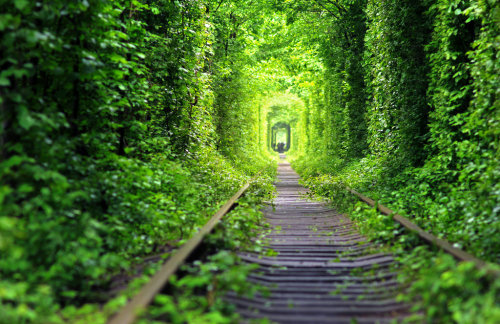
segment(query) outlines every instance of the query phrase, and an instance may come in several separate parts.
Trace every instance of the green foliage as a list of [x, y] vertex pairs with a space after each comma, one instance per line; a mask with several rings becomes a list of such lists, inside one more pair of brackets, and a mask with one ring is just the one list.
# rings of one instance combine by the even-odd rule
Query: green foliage
[[[426, 308], [426, 320], [430, 322], [438, 321], [444, 323], [497, 323], [500, 319], [500, 308], [498, 304], [498, 296], [500, 292], [498, 281], [486, 275], [484, 271], [479, 271], [470, 263], [457, 263], [450, 255], [430, 256], [425, 254], [426, 258], [422, 258], [424, 253], [420, 252], [420, 258], [427, 261], [420, 261], [412, 267], [415, 274], [420, 278], [412, 288], [412, 293], [422, 297], [422, 303]], [[407, 258], [408, 263], [415, 262], [415, 256]]]
[[[493, 1], [464, 1], [439, 0], [415, 3], [410, 1], [368, 1], [366, 5], [366, 34], [362, 48], [364, 61], [362, 74], [366, 83], [355, 91], [357, 96], [366, 96], [368, 100], [357, 116], [366, 110], [364, 123], [357, 123], [365, 130], [369, 148], [359, 156], [348, 149], [349, 128], [345, 122], [350, 106], [342, 96], [354, 89], [342, 64], [355, 60], [358, 56], [345, 50], [339, 39], [328, 39], [326, 30], [312, 39], [324, 42], [329, 61], [325, 59], [326, 66], [339, 66], [327, 69], [323, 84], [319, 83], [301, 122], [307, 125], [307, 147], [298, 155], [294, 165], [305, 179], [305, 183], [318, 193], [329, 197], [341, 210], [352, 211], [352, 216], [374, 237], [385, 242], [397, 240], [406, 247], [413, 247], [419, 243], [414, 236], [406, 235], [386, 217], [360, 207], [353, 209], [355, 201], [342, 188], [347, 185], [407, 216], [424, 229], [485, 260], [497, 262], [500, 254], [499, 191], [499, 112], [498, 91], [500, 87], [498, 3]], [[499, 288], [468, 284], [483, 276], [445, 260], [446, 269], [427, 263], [422, 268], [431, 270], [418, 273], [419, 282], [415, 287], [415, 294], [426, 294], [422, 304], [429, 322], [496, 322], [498, 307], [492, 300]], [[355, 18], [354, 12], [332, 12], [336, 18], [321, 23], [335, 31], [336, 22]], [[406, 264], [422, 262], [427, 255], [413, 255]], [[347, 2], [337, 1], [338, 5], [348, 8]], [[491, 312], [478, 305], [491, 305]], [[457, 280], [451, 285], [448, 275]]]
[[160, 295], [156, 297], [156, 304], [149, 310], [148, 319], [141, 322], [144, 323], [237, 323], [238, 315], [233, 312], [230, 305], [220, 297], [229, 289], [249, 294], [258, 288], [246, 281], [246, 277], [249, 272], [256, 269], [251, 265], [238, 265], [235, 255], [222, 251], [210, 257], [207, 263], [195, 262], [193, 266], [186, 270], [189, 274], [184, 276], [180, 279], [171, 281], [173, 293], [168, 295]]
[[394, 175], [401, 168], [422, 163], [426, 152], [420, 148], [425, 142], [426, 127], [428, 108], [426, 98], [427, 81], [426, 76], [428, 68], [427, 59], [424, 52], [424, 45], [430, 36], [424, 13], [425, 7], [420, 3], [409, 1], [389, 1], [369, 1], [366, 10], [368, 18], [368, 28], [366, 38], [366, 76], [370, 96], [368, 112], [368, 125], [370, 149], [371, 154], [380, 155], [388, 177]]
[[[241, 122], [248, 124], [249, 131], [245, 142], [232, 144], [231, 150], [217, 151], [215, 144], [218, 135], [214, 122], [224, 109], [215, 108], [213, 86], [223, 71], [210, 71], [211, 66], [225, 63], [211, 44], [222, 37], [213, 31], [222, 28], [218, 18], [206, 14], [220, 1], [112, 1], [108, 0], [32, 2], [0, 0], [0, 43], [2, 48], [0, 80], [0, 264], [0, 322], [58, 322], [57, 313], [68, 305], [78, 306], [96, 299], [97, 289], [105, 289], [110, 277], [120, 270], [129, 268], [134, 259], [158, 251], [164, 246], [175, 246], [191, 236], [212, 212], [253, 174], [269, 163], [267, 157], [259, 154], [258, 119], [227, 120], [229, 128], [241, 127]], [[241, 110], [252, 114], [251, 106], [245, 106]], [[240, 165], [243, 155], [250, 156]]]
[[271, 194], [274, 190], [270, 181], [275, 178], [268, 176], [259, 178], [258, 182], [253, 185], [250, 193], [238, 202], [238, 206], [226, 216], [220, 227], [206, 240], [206, 244], [212, 245], [213, 249], [220, 252], [210, 255], [206, 259], [198, 259], [183, 267], [183, 274], [178, 278], [173, 278], [168, 285], [169, 293], [157, 296], [155, 304], [143, 315], [142, 322], [147, 323], [165, 322], [174, 323], [236, 323], [240, 320], [233, 307], [222, 298], [229, 290], [239, 295], [252, 296], [257, 292], [265, 294], [265, 289], [247, 281], [248, 274], [258, 268], [255, 264], [240, 263], [236, 254], [228, 251], [237, 248], [258, 251], [262, 248], [258, 240], [254, 241], [250, 240], [262, 229], [263, 215], [255, 208], [263, 198], [269, 199]]
[[[95, 291], [106, 286], [111, 274], [130, 267], [134, 261], [165, 246], [176, 246], [191, 236], [210, 214], [253, 174], [269, 163], [270, 126], [280, 121], [292, 125], [292, 155], [307, 184], [317, 192], [334, 198], [339, 207], [349, 210], [354, 202], [341, 188], [344, 183], [411, 217], [417, 224], [488, 261], [499, 259], [500, 154], [499, 139], [500, 39], [499, 4], [491, 0], [430, 0], [418, 3], [405, 0], [265, 1], [169, 0], [90, 0], [35, 2], [20, 0], [0, 0], [0, 231], [0, 322], [55, 322], [90, 319], [96, 305], [81, 306], [96, 298]], [[427, 308], [428, 321], [486, 322], [498, 315], [495, 307], [476, 313], [469, 308], [491, 304], [492, 290], [465, 285], [478, 278], [465, 266], [456, 267], [444, 258], [439, 273], [453, 272], [454, 283], [447, 276], [423, 271], [416, 289], [424, 292], [434, 282], [437, 290], [423, 298], [426, 307], [436, 298], [440, 306]], [[228, 310], [201, 298], [188, 301], [190, 295], [238, 269], [234, 256], [221, 254], [211, 260], [200, 261], [191, 272], [201, 274], [202, 283], [192, 276], [180, 283], [178, 299], [164, 298], [156, 316], [195, 316], [197, 305], [207, 311], [202, 319], [223, 322], [232, 318]], [[235, 243], [229, 248], [244, 247], [258, 219], [254, 211], [257, 201], [242, 201], [238, 216], [226, 222], [222, 236]], [[414, 237], [406, 235], [387, 218], [359, 207], [353, 216], [377, 232], [380, 241], [399, 240], [406, 247], [416, 243]], [[256, 186], [262, 192], [269, 192], [269, 178]], [[212, 274], [213, 265], [221, 266], [225, 271]], [[444, 295], [454, 302], [445, 310]], [[461, 285], [467, 286], [462, 295], [455, 290]]]
[[[367, 148], [367, 136], [365, 116], [366, 109], [365, 104], [366, 100], [365, 85], [363, 78], [363, 65], [364, 41], [366, 29], [366, 19], [364, 9], [366, 1], [356, 1], [345, 5], [345, 9], [339, 18], [333, 21], [328, 41], [324, 42], [322, 46], [322, 54], [327, 70], [325, 74], [325, 99], [324, 108], [326, 115], [326, 121], [323, 132], [318, 139], [327, 143], [325, 148], [326, 154], [339, 156], [345, 159], [349, 159], [363, 156]], [[343, 35], [337, 38], [332, 35]]]
[[288, 13], [288, 19], [294, 23], [290, 28], [294, 36], [313, 50], [308, 53], [316, 54], [318, 58], [314, 65], [310, 64], [295, 70], [297, 74], [309, 74], [308, 84], [301, 83], [302, 89], [299, 94], [306, 104], [297, 125], [300, 129], [300, 141], [305, 143], [303, 149], [294, 154], [308, 160], [314, 159], [318, 164], [336, 158], [349, 159], [362, 156], [367, 149], [365, 115], [365, 103], [366, 99], [363, 69], [364, 38], [366, 27], [366, 19], [363, 11], [365, 0], [351, 2], [343, 1], [326, 3], [322, 1], [307, 2], [297, 1], [290, 5], [293, 10], [298, 10], [300, 14], [294, 11]]

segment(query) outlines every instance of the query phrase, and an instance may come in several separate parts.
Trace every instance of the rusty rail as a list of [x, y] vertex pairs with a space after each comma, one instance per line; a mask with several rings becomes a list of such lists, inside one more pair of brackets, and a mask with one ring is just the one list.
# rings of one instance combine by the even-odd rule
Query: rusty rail
[[396, 213], [385, 206], [377, 203], [373, 200], [361, 194], [349, 187], [345, 186], [346, 190], [358, 197], [358, 198], [372, 207], [377, 208], [383, 215], [392, 215], [393, 219], [409, 230], [416, 233], [422, 239], [427, 242], [437, 246], [457, 259], [461, 261], [473, 262], [478, 269], [485, 269], [488, 274], [499, 277], [500, 271], [494, 269], [486, 262], [462, 250], [452, 246], [448, 241], [439, 238], [425, 231], [417, 225], [412, 222], [407, 218]]
[[139, 292], [107, 322], [110, 324], [132, 324], [136, 319], [140, 311], [150, 304], [155, 296], [159, 293], [168, 280], [186, 260], [190, 255], [200, 244], [205, 236], [210, 233], [215, 226], [243, 194], [262, 171], [261, 170], [232, 196], [193, 237], [180, 247], [178, 251], [171, 256], [156, 274], [152, 277], [148, 283], [143, 286]]

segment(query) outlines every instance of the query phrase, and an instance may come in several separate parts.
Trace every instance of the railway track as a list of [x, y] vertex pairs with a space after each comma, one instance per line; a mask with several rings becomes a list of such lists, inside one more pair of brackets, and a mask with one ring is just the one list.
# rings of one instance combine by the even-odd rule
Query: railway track
[[[266, 245], [262, 254], [238, 252], [242, 262], [258, 264], [260, 268], [248, 277], [249, 281], [267, 288], [269, 295], [257, 294], [252, 298], [229, 293], [225, 297], [226, 301], [235, 305], [237, 312], [246, 320], [265, 318], [278, 323], [389, 323], [403, 319], [410, 315], [411, 305], [396, 301], [396, 296], [406, 290], [397, 280], [396, 263], [392, 256], [381, 247], [368, 241], [359, 234], [351, 221], [324, 203], [307, 200], [304, 196], [308, 190], [298, 183], [299, 176], [285, 160], [278, 165], [277, 197], [273, 204], [262, 210], [272, 230], [265, 235]], [[109, 319], [108, 324], [127, 324], [134, 323], [139, 312], [147, 307], [181, 265], [202, 242], [204, 238], [233, 206], [251, 184], [251, 179], [190, 239], [174, 253], [144, 287], [121, 309]], [[417, 234], [423, 241], [436, 246], [455, 257], [459, 261], [473, 263], [477, 269], [482, 269], [493, 278], [498, 278], [500, 272], [485, 262], [422, 229], [408, 219], [350, 188], [344, 188], [383, 214], [389, 215], [407, 229]]]
[[247, 279], [253, 282], [269, 288], [270, 296], [257, 295], [253, 298], [229, 294], [226, 300], [236, 305], [237, 312], [247, 319], [267, 317], [274, 322], [283, 323], [354, 323], [382, 323], [388, 323], [395, 319], [401, 319], [409, 314], [409, 305], [396, 301], [396, 297], [404, 288], [396, 281], [396, 273], [391, 269], [395, 262], [390, 254], [378, 252], [377, 248], [358, 233], [350, 220], [323, 203], [310, 201], [302, 197], [308, 191], [298, 183], [299, 177], [287, 162], [281, 162], [278, 168], [277, 197], [274, 202], [274, 206], [270, 206], [263, 211], [273, 230], [265, 238], [268, 242], [267, 249], [271, 249], [278, 255], [270, 256], [265, 254], [239, 253], [243, 262], [258, 263], [261, 268]]

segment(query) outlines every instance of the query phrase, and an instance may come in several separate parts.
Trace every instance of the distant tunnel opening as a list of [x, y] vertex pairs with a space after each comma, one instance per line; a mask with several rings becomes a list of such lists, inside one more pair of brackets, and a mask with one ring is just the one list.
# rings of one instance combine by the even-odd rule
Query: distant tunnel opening
[[287, 152], [290, 148], [291, 144], [291, 129], [289, 123], [279, 122], [274, 125], [271, 130], [271, 148], [275, 151], [281, 153]]

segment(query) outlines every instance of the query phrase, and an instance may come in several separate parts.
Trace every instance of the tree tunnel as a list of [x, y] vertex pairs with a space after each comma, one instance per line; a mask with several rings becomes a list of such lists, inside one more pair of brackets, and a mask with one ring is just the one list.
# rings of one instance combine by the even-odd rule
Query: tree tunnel
[[284, 153], [290, 149], [291, 141], [291, 129], [289, 124], [284, 122], [279, 122], [274, 125], [271, 130], [271, 148], [275, 151], [280, 153]]
[[274, 93], [268, 100], [265, 106], [266, 121], [267, 147], [269, 151], [282, 153], [286, 152], [293, 155], [299, 148], [301, 142], [298, 131], [302, 127], [298, 123], [303, 112], [304, 108], [304, 104], [298, 96], [290, 93]]

